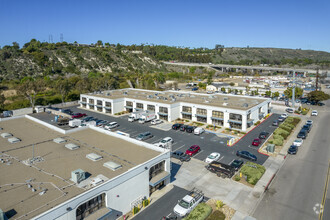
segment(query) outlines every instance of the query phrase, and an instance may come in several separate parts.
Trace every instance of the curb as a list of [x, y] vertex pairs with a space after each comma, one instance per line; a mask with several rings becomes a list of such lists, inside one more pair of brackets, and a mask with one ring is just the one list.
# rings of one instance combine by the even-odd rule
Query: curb
[[274, 114], [272, 112], [268, 117], [259, 124], [252, 129], [240, 138], [232, 145], [231, 146], [227, 145], [229, 147], [231, 147], [238, 143], [239, 141], [252, 131], [264, 122], [270, 117]]

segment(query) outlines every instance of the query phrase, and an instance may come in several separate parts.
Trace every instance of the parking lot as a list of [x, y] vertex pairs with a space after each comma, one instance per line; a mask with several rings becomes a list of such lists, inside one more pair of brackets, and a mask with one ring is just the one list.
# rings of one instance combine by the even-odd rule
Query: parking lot
[[110, 122], [114, 121], [121, 125], [111, 131], [119, 131], [127, 133], [133, 138], [137, 137], [137, 135], [143, 132], [149, 131], [155, 136], [145, 141], [152, 144], [157, 143], [165, 137], [172, 137], [174, 141], [172, 147], [172, 151], [180, 150], [184, 152], [192, 145], [198, 145], [201, 147], [201, 151], [192, 157], [199, 160], [204, 160], [211, 152], [218, 152], [222, 155], [219, 160], [220, 162], [228, 164], [232, 161], [237, 158], [236, 153], [237, 150], [246, 150], [256, 155], [258, 159], [256, 163], [263, 164], [268, 157], [257, 152], [258, 148], [251, 145], [254, 138], [257, 138], [261, 131], [268, 131], [270, 134], [277, 128], [271, 125], [273, 121], [278, 118], [279, 114], [274, 114], [267, 119], [267, 120], [245, 136], [238, 143], [231, 147], [227, 147], [227, 138], [218, 136], [212, 133], [208, 133], [206, 132], [198, 136], [191, 133], [183, 132], [179, 130], [171, 130], [165, 131], [157, 128], [149, 123], [141, 124], [137, 122], [128, 122], [127, 115], [120, 117], [115, 117], [92, 111], [82, 109], [75, 107], [69, 107], [74, 113], [78, 112], [85, 113], [90, 116], [103, 120], [106, 120]]

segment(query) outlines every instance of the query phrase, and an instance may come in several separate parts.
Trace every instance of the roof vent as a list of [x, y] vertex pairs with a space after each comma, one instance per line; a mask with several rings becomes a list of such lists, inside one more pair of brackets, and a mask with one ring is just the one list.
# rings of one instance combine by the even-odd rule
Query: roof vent
[[53, 139], [54, 142], [59, 144], [67, 142], [66, 141], [66, 140], [62, 138], [57, 138]]
[[228, 100], [229, 98], [228, 97], [224, 97], [224, 100]]
[[13, 143], [17, 143], [21, 141], [19, 138], [13, 137], [12, 138], [8, 138], [8, 142]]
[[72, 143], [69, 143], [65, 145], [66, 148], [70, 150], [75, 150], [80, 148], [81, 147], [77, 145]]
[[224, 101], [223, 106], [227, 106], [228, 104], [229, 103], [225, 102]]
[[71, 172], [71, 180], [76, 183], [77, 183], [77, 184], [86, 179], [86, 177], [85, 173], [82, 169], [78, 169], [76, 170]]
[[106, 96], [110, 96], [111, 94], [109, 91], [107, 94], [106, 92]]
[[122, 168], [122, 165], [116, 163], [112, 161], [109, 161], [105, 163], [104, 162], [103, 166], [108, 168], [114, 171], [118, 170], [118, 169]]
[[90, 153], [92, 154], [87, 154], [86, 157], [87, 158], [95, 162], [96, 161], [101, 160], [103, 157], [95, 153]]
[[248, 107], [248, 103], [245, 103], [241, 106], [247, 108]]
[[0, 135], [4, 138], [7, 138], [13, 136], [11, 133], [3, 133]]

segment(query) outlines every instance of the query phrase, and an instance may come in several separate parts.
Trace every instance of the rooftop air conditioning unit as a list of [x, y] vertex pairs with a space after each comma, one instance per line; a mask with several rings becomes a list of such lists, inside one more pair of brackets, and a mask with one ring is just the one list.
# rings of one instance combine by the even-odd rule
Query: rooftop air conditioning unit
[[103, 157], [95, 153], [89, 153], [91, 154], [87, 154], [86, 157], [87, 158], [95, 162], [96, 161], [101, 160]]
[[248, 103], [244, 103], [242, 106], [246, 108], [248, 107]]
[[66, 140], [62, 138], [57, 138], [53, 139], [54, 142], [59, 144], [67, 142], [66, 141]]
[[3, 133], [2, 132], [1, 137], [6, 138], [13, 136], [11, 133]]
[[71, 172], [71, 180], [74, 182], [78, 184], [82, 181], [86, 179], [86, 177], [85, 173], [82, 169], [78, 169], [76, 170]]
[[72, 143], [69, 143], [65, 145], [66, 148], [70, 150], [75, 150], [80, 148], [81, 147], [77, 145]]
[[229, 104], [225, 102], [224, 101], [223, 106], [227, 106]]
[[224, 97], [224, 100], [228, 100], [229, 98], [228, 97]]

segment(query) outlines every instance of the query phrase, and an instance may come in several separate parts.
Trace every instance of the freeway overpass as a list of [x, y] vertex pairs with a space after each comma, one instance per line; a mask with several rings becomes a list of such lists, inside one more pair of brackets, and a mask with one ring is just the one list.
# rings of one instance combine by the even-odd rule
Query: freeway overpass
[[[274, 67], [262, 66], [250, 66], [236, 65], [220, 64], [216, 64], [196, 63], [187, 63], [179, 62], [181, 63], [175, 62], [176, 63], [170, 62], [165, 62], [163, 63], [171, 65], [188, 66], [201, 66], [215, 69], [219, 71], [226, 72], [231, 72], [235, 71], [237, 72], [241, 71], [241, 72], [245, 73], [248, 71], [252, 72], [252, 73], [256, 72], [263, 73], [267, 72], [269, 73], [278, 71], [279, 72], [284, 72], [291, 73], [294, 71], [300, 73], [310, 73], [315, 74], [316, 70], [315, 69], [289, 68]], [[326, 73], [330, 73], [330, 70], [319, 70], [320, 75], [321, 74]]]

